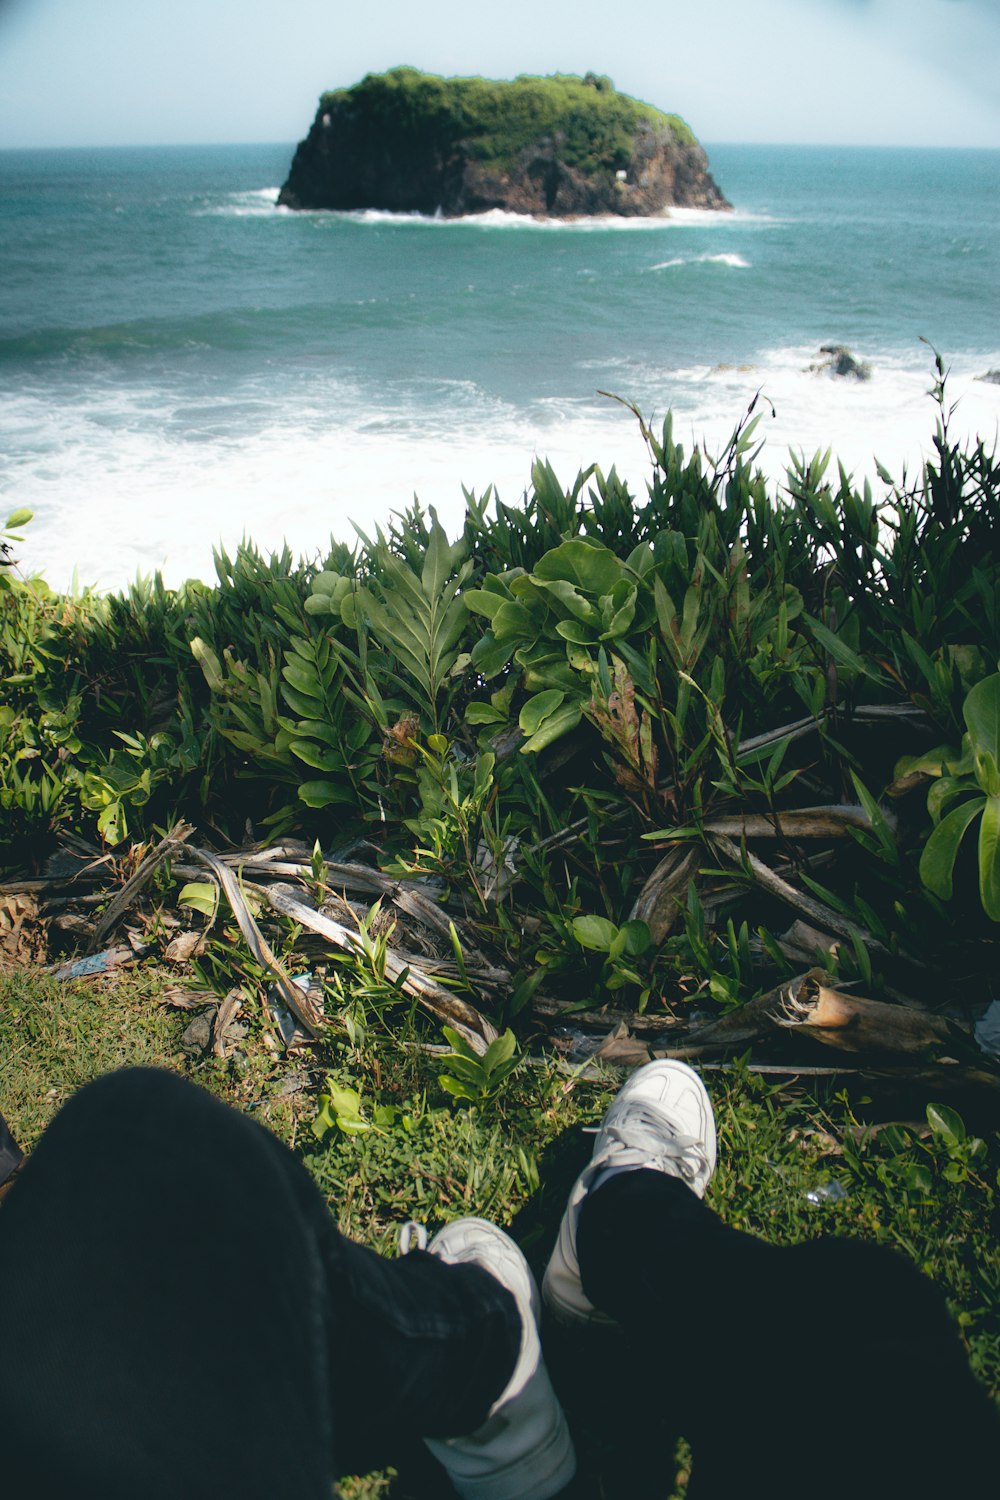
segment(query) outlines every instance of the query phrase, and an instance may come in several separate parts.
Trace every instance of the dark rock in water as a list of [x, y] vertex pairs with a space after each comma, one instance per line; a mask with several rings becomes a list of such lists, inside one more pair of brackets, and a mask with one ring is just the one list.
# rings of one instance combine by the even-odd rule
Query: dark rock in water
[[660, 213], [671, 205], [719, 209], [730, 207], [709, 173], [706, 154], [683, 121], [613, 90], [610, 80], [589, 73], [584, 79], [566, 75], [498, 82], [477, 78], [446, 79], [399, 67], [384, 75], [369, 75], [354, 87], [324, 94], [308, 136], [299, 145], [277, 202], [290, 208], [344, 210], [378, 209], [453, 217], [496, 209], [565, 218], [596, 215], [640, 216]]
[[977, 381], [1000, 385], [1000, 370], [989, 370], [983, 374], [975, 377]]
[[809, 367], [810, 372], [825, 373], [831, 376], [867, 381], [871, 378], [871, 366], [866, 362], [859, 361], [845, 346], [833, 345], [823, 345], [818, 352], [826, 358]]

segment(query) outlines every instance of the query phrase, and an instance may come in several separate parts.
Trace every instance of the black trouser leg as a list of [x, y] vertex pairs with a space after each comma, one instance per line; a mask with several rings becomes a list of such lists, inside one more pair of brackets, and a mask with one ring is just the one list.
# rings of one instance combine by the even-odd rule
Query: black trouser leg
[[994, 1494], [1000, 1458], [996, 1413], [973, 1377], [940, 1292], [902, 1256], [883, 1248], [835, 1238], [780, 1248], [725, 1226], [679, 1179], [642, 1169], [614, 1176], [589, 1196], [582, 1207], [577, 1244], [584, 1288], [590, 1300], [622, 1324], [628, 1336], [628, 1377], [661, 1394], [694, 1449], [690, 1500], [730, 1500], [737, 1495], [768, 1495], [768, 1500], [964, 1496]]
[[14, 1175], [22, 1163], [23, 1155], [10, 1133], [8, 1126], [2, 1115], [0, 1115], [0, 1187]]
[[0, 1211], [0, 1388], [2, 1489], [11, 1498], [73, 1495], [74, 1500], [155, 1500], [329, 1496], [333, 1476], [386, 1462], [417, 1435], [452, 1435], [478, 1426], [506, 1383], [516, 1358], [521, 1328], [512, 1298], [491, 1276], [475, 1267], [454, 1268], [421, 1253], [392, 1264], [340, 1237], [313, 1181], [292, 1154], [266, 1130], [168, 1072], [133, 1070], [102, 1078], [72, 1098], [46, 1131]]

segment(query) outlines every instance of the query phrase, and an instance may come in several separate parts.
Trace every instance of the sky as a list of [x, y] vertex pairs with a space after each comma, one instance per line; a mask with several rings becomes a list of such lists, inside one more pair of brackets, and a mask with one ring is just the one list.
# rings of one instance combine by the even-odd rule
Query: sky
[[621, 90], [685, 117], [702, 141], [1000, 147], [1000, 0], [620, 0], [506, 0], [503, 5], [470, 5], [468, 0], [381, 0], [365, 5], [334, 0], [0, 0], [0, 147], [296, 141], [307, 132], [319, 93], [404, 62], [441, 74], [605, 73]]

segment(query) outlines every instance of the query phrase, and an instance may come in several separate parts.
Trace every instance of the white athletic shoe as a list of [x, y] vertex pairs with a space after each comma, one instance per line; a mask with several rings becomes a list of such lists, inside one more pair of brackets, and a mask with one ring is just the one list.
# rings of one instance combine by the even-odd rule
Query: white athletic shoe
[[716, 1166], [716, 1133], [711, 1103], [702, 1082], [693, 1069], [678, 1061], [657, 1059], [637, 1069], [616, 1096], [597, 1131], [592, 1160], [575, 1182], [561, 1223], [558, 1238], [543, 1279], [543, 1297], [554, 1316], [565, 1324], [610, 1324], [612, 1320], [597, 1310], [583, 1292], [576, 1249], [577, 1227], [584, 1198], [596, 1185], [619, 1172], [645, 1168], [659, 1171], [682, 1180], [702, 1199]]
[[[427, 1250], [450, 1264], [473, 1263], [485, 1269], [512, 1293], [520, 1313], [522, 1332], [521, 1348], [512, 1376], [481, 1427], [471, 1434], [442, 1439], [424, 1438], [426, 1445], [446, 1470], [456, 1492], [465, 1500], [548, 1500], [569, 1484], [576, 1471], [575, 1453], [565, 1418], [542, 1361], [538, 1327], [539, 1302], [537, 1286], [527, 1263], [516, 1244], [497, 1227], [478, 1217], [465, 1217], [446, 1226], [426, 1246]], [[409, 1248], [415, 1230], [404, 1225], [400, 1248]]]

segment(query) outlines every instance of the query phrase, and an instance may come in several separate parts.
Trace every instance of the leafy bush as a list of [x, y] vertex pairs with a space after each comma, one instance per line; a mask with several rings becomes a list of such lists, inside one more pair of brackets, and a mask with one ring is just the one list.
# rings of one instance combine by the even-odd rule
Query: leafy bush
[[[718, 460], [683, 453], [668, 417], [658, 433], [639, 417], [652, 464], [646, 495], [634, 498], [616, 474], [588, 468], [567, 488], [541, 463], [521, 508], [469, 495], [464, 526], [455, 542], [417, 502], [353, 550], [336, 543], [326, 557], [295, 563], [287, 549], [267, 559], [249, 545], [217, 557], [218, 584], [167, 589], [157, 577], [114, 596], [59, 596], [8, 566], [0, 572], [4, 742], [0, 754], [0, 844], [7, 862], [41, 857], [57, 831], [71, 829], [112, 846], [183, 816], [238, 843], [252, 832], [299, 833], [329, 849], [366, 837], [385, 871], [435, 879], [493, 964], [512, 976], [500, 1023], [526, 1006], [537, 989], [588, 1006], [620, 994], [634, 1008], [668, 1009], [700, 996], [728, 1011], [789, 972], [780, 938], [790, 880], [842, 941], [821, 957], [830, 972], [878, 987], [923, 985], [937, 1001], [990, 965], [996, 933], [996, 670], [1000, 654], [1000, 466], [980, 441], [962, 449], [951, 440], [940, 361], [933, 460], [876, 499], [824, 455], [794, 460], [779, 498], [755, 465], [756, 419], [750, 412]], [[817, 861], [788, 820], [817, 806], [854, 815]], [[957, 835], [980, 818], [980, 903], [947, 907], [948, 880], [969, 881]], [[468, 983], [460, 947], [452, 982]], [[762, 888], [758, 867], [785, 871]]]

